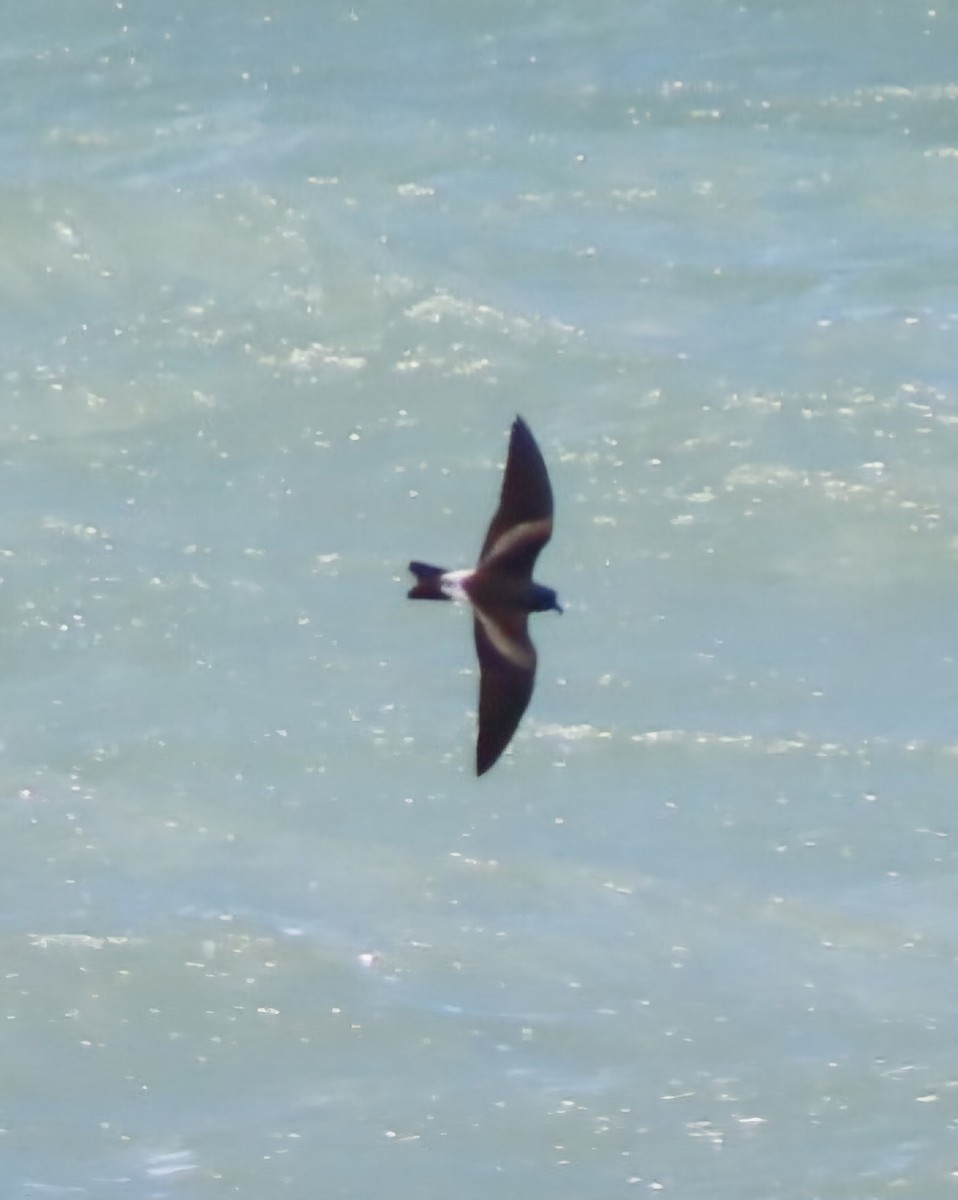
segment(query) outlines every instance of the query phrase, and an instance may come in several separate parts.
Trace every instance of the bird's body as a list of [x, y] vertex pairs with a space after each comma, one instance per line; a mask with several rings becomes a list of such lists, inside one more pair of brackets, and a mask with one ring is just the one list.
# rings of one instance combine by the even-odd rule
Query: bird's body
[[487, 532], [476, 568], [448, 571], [415, 560], [408, 565], [417, 582], [408, 594], [412, 599], [466, 600], [473, 606], [476, 649], [480, 667], [479, 722], [476, 765], [479, 776], [485, 773], [497, 760], [507, 746], [530, 700], [535, 680], [536, 652], [528, 633], [528, 613], [561, 610], [554, 590], [532, 580], [532, 572], [537, 556], [551, 536], [553, 516], [552, 491], [543, 457], [526, 423], [518, 416], [513, 424], [499, 505]]

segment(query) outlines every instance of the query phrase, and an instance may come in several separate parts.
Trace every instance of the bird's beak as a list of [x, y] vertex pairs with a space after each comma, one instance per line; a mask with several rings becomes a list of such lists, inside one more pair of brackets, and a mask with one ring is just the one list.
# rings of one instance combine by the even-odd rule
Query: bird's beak
[[561, 614], [562, 614], [564, 610], [562, 606], [556, 601], [554, 605], [554, 610]]

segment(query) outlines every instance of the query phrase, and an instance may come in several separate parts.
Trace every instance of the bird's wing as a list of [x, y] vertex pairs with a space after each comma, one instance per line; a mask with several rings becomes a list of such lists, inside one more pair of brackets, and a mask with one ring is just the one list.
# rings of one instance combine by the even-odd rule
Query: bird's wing
[[541, 452], [530, 430], [520, 416], [513, 423], [498, 508], [489, 526], [480, 555], [481, 564], [493, 559], [500, 568], [531, 574], [536, 557], [551, 536], [553, 516], [553, 496], [548, 474]]
[[491, 613], [476, 606], [474, 625], [475, 642], [480, 668], [480, 689], [476, 767], [478, 775], [482, 775], [494, 765], [510, 741], [532, 695], [536, 666], [536, 651], [529, 637], [527, 614], [521, 612]]

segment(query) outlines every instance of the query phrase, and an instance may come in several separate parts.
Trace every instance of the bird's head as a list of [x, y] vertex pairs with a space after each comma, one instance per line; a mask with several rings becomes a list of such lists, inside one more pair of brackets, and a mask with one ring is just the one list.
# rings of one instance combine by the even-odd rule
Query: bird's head
[[563, 610], [558, 601], [556, 592], [552, 589], [539, 584], [533, 584], [532, 603], [531, 611], [540, 612], [555, 610], [561, 614]]

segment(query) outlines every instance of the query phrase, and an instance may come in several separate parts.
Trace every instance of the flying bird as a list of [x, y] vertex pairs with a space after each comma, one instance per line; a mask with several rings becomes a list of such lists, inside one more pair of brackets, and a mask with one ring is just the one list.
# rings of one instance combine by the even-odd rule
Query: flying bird
[[473, 610], [475, 643], [480, 669], [480, 680], [476, 770], [479, 777], [489, 770], [508, 746], [533, 692], [537, 655], [527, 629], [529, 612], [562, 611], [554, 590], [532, 581], [535, 559], [551, 537], [553, 522], [553, 497], [547, 470], [540, 450], [527, 424], [518, 415], [513, 423], [498, 508], [491, 521], [475, 569], [449, 571], [414, 560], [408, 565], [417, 582], [408, 592], [409, 599], [470, 601]]

